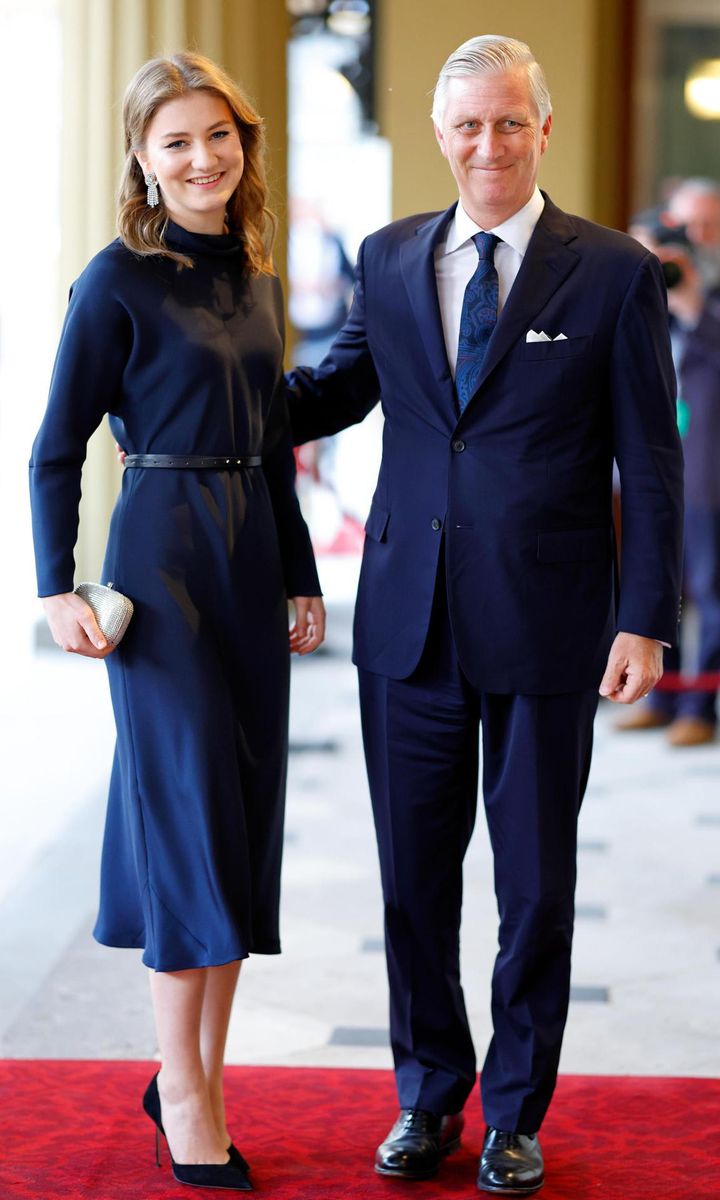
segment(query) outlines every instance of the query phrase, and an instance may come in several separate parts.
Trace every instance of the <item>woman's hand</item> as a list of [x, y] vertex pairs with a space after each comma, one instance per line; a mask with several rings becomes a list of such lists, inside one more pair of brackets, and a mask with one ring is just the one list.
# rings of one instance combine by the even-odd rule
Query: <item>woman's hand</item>
[[70, 592], [42, 598], [42, 602], [53, 638], [56, 644], [67, 652], [100, 659], [107, 657], [115, 648], [103, 635], [98, 625], [93, 611], [83, 599], [74, 593]]
[[127, 453], [122, 446], [116, 442], [115, 447], [117, 459], [120, 465], [123, 466], [126, 456], [127, 458]]
[[294, 597], [290, 598], [295, 610], [295, 622], [289, 632], [290, 651], [303, 655], [311, 652], [318, 648], [325, 638], [325, 608], [321, 597]]

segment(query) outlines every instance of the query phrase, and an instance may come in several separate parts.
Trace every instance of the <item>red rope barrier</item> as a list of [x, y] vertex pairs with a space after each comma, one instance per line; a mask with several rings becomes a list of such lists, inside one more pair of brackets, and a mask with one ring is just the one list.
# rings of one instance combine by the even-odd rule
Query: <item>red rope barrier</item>
[[720, 671], [704, 672], [690, 677], [674, 671], [665, 673], [654, 689], [655, 691], [674, 692], [707, 691], [717, 691], [720, 687]]

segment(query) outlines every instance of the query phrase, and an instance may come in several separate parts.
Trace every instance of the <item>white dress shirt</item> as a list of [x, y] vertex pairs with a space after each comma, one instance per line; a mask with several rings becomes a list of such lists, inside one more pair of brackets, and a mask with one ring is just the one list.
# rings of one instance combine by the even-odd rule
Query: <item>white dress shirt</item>
[[[455, 214], [448, 228], [446, 238], [435, 249], [434, 262], [440, 310], [448, 362], [454, 379], [455, 374], [463, 300], [466, 288], [478, 265], [478, 252], [471, 238], [482, 230], [467, 214], [459, 201]], [[545, 201], [537, 185], [527, 204], [505, 221], [489, 230], [501, 240], [495, 249], [494, 261], [498, 276], [498, 316], [502, 310], [517, 275], [532, 234], [543, 210]]]

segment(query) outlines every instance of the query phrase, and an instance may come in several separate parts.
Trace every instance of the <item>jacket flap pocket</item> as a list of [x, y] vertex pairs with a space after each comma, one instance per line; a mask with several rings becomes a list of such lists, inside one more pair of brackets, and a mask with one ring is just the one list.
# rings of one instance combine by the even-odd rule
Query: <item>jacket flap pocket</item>
[[581, 336], [562, 339], [555, 341], [546, 341], [523, 343], [520, 349], [520, 358], [525, 359], [541, 360], [558, 359], [572, 357], [586, 352], [592, 344], [592, 335]]
[[379, 507], [377, 504], [373, 503], [365, 525], [365, 531], [368, 537], [376, 541], [380, 542], [384, 540], [389, 519], [389, 512]]
[[604, 528], [552, 532], [542, 532], [538, 534], [537, 557], [539, 562], [581, 562], [601, 559], [610, 557], [610, 532]]

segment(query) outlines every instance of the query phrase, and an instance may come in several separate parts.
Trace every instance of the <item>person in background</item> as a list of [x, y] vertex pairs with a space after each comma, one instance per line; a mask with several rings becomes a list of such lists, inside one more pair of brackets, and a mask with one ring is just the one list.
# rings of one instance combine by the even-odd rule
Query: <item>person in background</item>
[[[342, 239], [326, 218], [320, 201], [296, 195], [290, 200], [288, 243], [288, 314], [298, 337], [292, 349], [292, 363], [314, 367], [320, 364], [347, 317], [354, 283], [354, 268], [346, 254]], [[363, 541], [362, 523], [344, 509], [342, 482], [338, 477], [338, 439], [325, 439], [305, 446], [297, 450], [298, 491], [316, 549], [323, 553], [351, 550], [360, 553]]]
[[293, 349], [293, 361], [309, 366], [319, 365], [345, 321], [348, 314], [354, 281], [354, 268], [345, 251], [342, 239], [325, 218], [319, 204], [301, 196], [291, 199], [288, 243], [289, 317], [299, 337]]
[[682, 181], [671, 191], [667, 204], [666, 219], [670, 224], [684, 228], [694, 249], [694, 260], [706, 293], [720, 287], [720, 182], [708, 178], [692, 177]]
[[[263, 122], [239, 89], [216, 64], [194, 53], [146, 62], [130, 83], [123, 103], [126, 161], [119, 194], [118, 239], [96, 255], [73, 286], [54, 370], [47, 411], [32, 451], [31, 494], [39, 591], [55, 641], [67, 651], [107, 661], [117, 734], [102, 863], [100, 912], [93, 935], [104, 945], [141, 948], [147, 964], [161, 1064], [143, 1096], [144, 1109], [170, 1147], [174, 1176], [183, 1184], [249, 1191], [249, 1167], [227, 1133], [222, 1068], [230, 1012], [242, 960], [255, 953], [279, 953], [278, 915], [287, 750], [289, 650], [307, 654], [323, 640], [324, 614], [310, 540], [294, 492], [295, 471], [282, 373], [283, 339], [282, 297], [270, 252], [274, 223], [266, 207]], [[82, 463], [88, 438], [108, 412], [112, 431], [128, 455], [110, 530], [103, 576], [132, 599], [136, 612], [118, 650], [106, 642], [87, 604], [72, 591]], [[293, 600], [297, 620], [288, 635], [288, 596]]]
[[[457, 184], [460, 199], [443, 212], [406, 217], [369, 236], [360, 248], [353, 307], [326, 359], [317, 369], [297, 369], [289, 379], [291, 416], [296, 442], [325, 436], [363, 419], [381, 397], [385, 417], [383, 458], [368, 521], [354, 626], [364, 739], [384, 890], [391, 1038], [401, 1112], [375, 1155], [378, 1173], [406, 1180], [428, 1178], [461, 1140], [464, 1106], [476, 1084], [476, 1062], [460, 978], [459, 951], [463, 861], [477, 812], [479, 730], [483, 746], [483, 795], [493, 851], [500, 947], [492, 981], [493, 1036], [480, 1075], [486, 1127], [477, 1179], [480, 1190], [509, 1195], [532, 1193], [544, 1183], [539, 1131], [553, 1095], [569, 999], [578, 813], [588, 777], [598, 693], [626, 705], [652, 689], [662, 673], [662, 643], [676, 641], [681, 557], [682, 457], [675, 417], [675, 388], [663, 277], [657, 259], [630, 238], [559, 210], [537, 187], [538, 169], [552, 131], [551, 103], [543, 71], [524, 42], [489, 35], [471, 39], [450, 56], [441, 71], [432, 108], [436, 137]], [[616, 589], [611, 493], [613, 457], [618, 460], [623, 492], [622, 572]]]
[[[658, 220], [635, 218], [630, 231], [660, 258], [668, 275], [668, 303], [673, 356], [678, 382], [678, 416], [685, 458], [684, 591], [695, 607], [698, 619], [697, 648], [692, 667], [700, 673], [719, 673], [720, 669], [720, 184], [693, 179], [679, 185]], [[665, 739], [674, 747], [691, 747], [714, 742], [718, 718], [716, 685], [701, 690], [653, 691], [646, 702], [617, 724], [617, 729], [627, 732], [665, 728]], [[665, 650], [664, 670], [678, 673], [685, 664], [686, 653], [678, 645]]]

